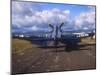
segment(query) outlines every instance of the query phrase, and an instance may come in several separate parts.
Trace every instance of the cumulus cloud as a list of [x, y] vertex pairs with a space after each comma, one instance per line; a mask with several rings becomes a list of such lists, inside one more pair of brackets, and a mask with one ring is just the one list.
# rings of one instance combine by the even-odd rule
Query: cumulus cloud
[[84, 12], [80, 13], [80, 15], [75, 18], [75, 26], [78, 28], [88, 29], [91, 28], [95, 28], [95, 12], [94, 11], [90, 11], [88, 12]]
[[95, 29], [96, 15], [95, 9], [96, 11], [95, 6], [87, 6], [89, 10], [86, 12], [82, 12], [77, 16], [75, 18], [74, 23], [75, 21], [75, 26], [76, 28], [85, 29]]
[[12, 4], [12, 27], [13, 31], [31, 31], [44, 30], [48, 30], [50, 29], [48, 25], [49, 24], [56, 25], [60, 25], [63, 21], [65, 25], [63, 28], [65, 30], [70, 29], [68, 30], [72, 29], [76, 29], [74, 28], [78, 29], [81, 28], [86, 29], [91, 28], [95, 28], [95, 10], [94, 10], [95, 8], [90, 6], [87, 8], [90, 8], [90, 11], [86, 12], [83, 12], [76, 16], [71, 18], [70, 15], [71, 17], [71, 11], [67, 9], [66, 10], [62, 10], [59, 8], [55, 8], [55, 7], [51, 9], [39, 9], [38, 6], [39, 8], [38, 4], [34, 3], [21, 2], [17, 2], [13, 1]]
[[[39, 11], [34, 9], [33, 5], [31, 5], [27, 4], [27, 5], [24, 3], [19, 3], [21, 2], [17, 3], [19, 2], [16, 2], [12, 3], [12, 25], [14, 25], [18, 28], [20, 29], [21, 28], [22, 29], [26, 27], [27, 27], [27, 29], [33, 30], [37, 30], [43, 28], [44, 30], [47, 29], [46, 26], [47, 28], [49, 23], [55, 25], [61, 24], [63, 22], [67, 22], [69, 20], [69, 16], [70, 12], [69, 10], [63, 10], [63, 11], [58, 8], [54, 8], [49, 10], [45, 10]], [[33, 28], [30, 28], [31, 27]]]

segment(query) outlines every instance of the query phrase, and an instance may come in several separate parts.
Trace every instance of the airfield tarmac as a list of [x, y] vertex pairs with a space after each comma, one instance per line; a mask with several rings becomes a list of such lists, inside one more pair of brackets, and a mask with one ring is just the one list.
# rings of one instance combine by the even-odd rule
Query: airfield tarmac
[[[94, 43], [90, 44], [86, 43], [88, 44], [82, 45], [84, 44], [79, 44], [81, 45], [80, 48], [74, 49], [76, 48], [70, 49], [70, 48], [65, 50], [65, 47], [63, 46], [59, 48], [57, 48], [57, 50], [53, 47], [45, 48], [37, 47], [39, 46], [32, 44], [34, 46], [29, 48], [26, 50], [21, 51], [23, 52], [17, 53], [13, 53], [13, 50], [12, 53], [12, 73], [15, 74], [33, 73], [49, 72], [60, 71], [65, 71], [80, 70], [91, 69], [95, 69], [96, 67], [96, 52], [95, 45]], [[14, 42], [15, 40], [16, 39], [11, 40]]]

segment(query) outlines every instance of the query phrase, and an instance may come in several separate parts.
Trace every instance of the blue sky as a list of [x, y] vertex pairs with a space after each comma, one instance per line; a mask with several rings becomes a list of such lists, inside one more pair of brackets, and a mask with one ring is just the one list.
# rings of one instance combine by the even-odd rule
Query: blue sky
[[48, 25], [49, 23], [55, 26], [56, 25], [60, 25], [63, 21], [65, 26], [63, 28], [64, 30], [77, 29], [90, 29], [95, 28], [95, 6], [80, 5], [64, 4], [47, 3], [43, 3], [29, 2], [12, 1], [12, 31], [15, 32], [21, 32], [25, 31], [26, 32], [31, 31], [35, 31], [42, 30], [46, 31], [50, 30], [50, 29]]
[[58, 8], [62, 10], [70, 10], [71, 14], [71, 15], [76, 16], [82, 12], [88, 12], [90, 10], [89, 6], [85, 5], [87, 6], [83, 5], [77, 5], [69, 4], [65, 4], [51, 3], [45, 3], [39, 4], [37, 3], [38, 8], [42, 10], [49, 10], [54, 8]]

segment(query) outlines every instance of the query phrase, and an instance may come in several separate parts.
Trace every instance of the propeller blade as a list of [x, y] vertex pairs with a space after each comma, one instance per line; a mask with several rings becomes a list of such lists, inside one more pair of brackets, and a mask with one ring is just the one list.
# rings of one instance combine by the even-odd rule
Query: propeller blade
[[49, 24], [49, 25], [52, 29], [52, 33], [54, 30], [54, 29], [53, 25]]
[[62, 31], [61, 27], [65, 24], [63, 23], [62, 22], [59, 28], [60, 32], [62, 32]]
[[61, 23], [60, 27], [62, 27], [64, 24], [65, 23]]
[[53, 25], [49, 24], [50, 27], [53, 28], [54, 28]]

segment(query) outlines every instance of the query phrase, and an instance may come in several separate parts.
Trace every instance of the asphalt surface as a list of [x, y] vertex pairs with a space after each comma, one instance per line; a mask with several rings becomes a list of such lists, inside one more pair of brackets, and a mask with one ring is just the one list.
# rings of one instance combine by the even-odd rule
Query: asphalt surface
[[34, 48], [32, 48], [26, 51], [22, 54], [18, 55], [13, 54], [12, 57], [12, 73], [15, 74], [31, 73], [49, 72], [60, 71], [65, 71], [80, 70], [91, 69], [95, 69], [96, 67], [96, 56], [95, 45], [88, 45], [84, 46], [79, 48], [80, 49], [76, 48], [78, 49], [73, 48], [73, 49], [71, 48], [70, 50], [70, 48], [65, 50], [65, 47], [61, 46], [63, 47], [57, 48], [57, 49], [53, 47], [43, 48], [38, 47], [37, 50], [34, 50]]

